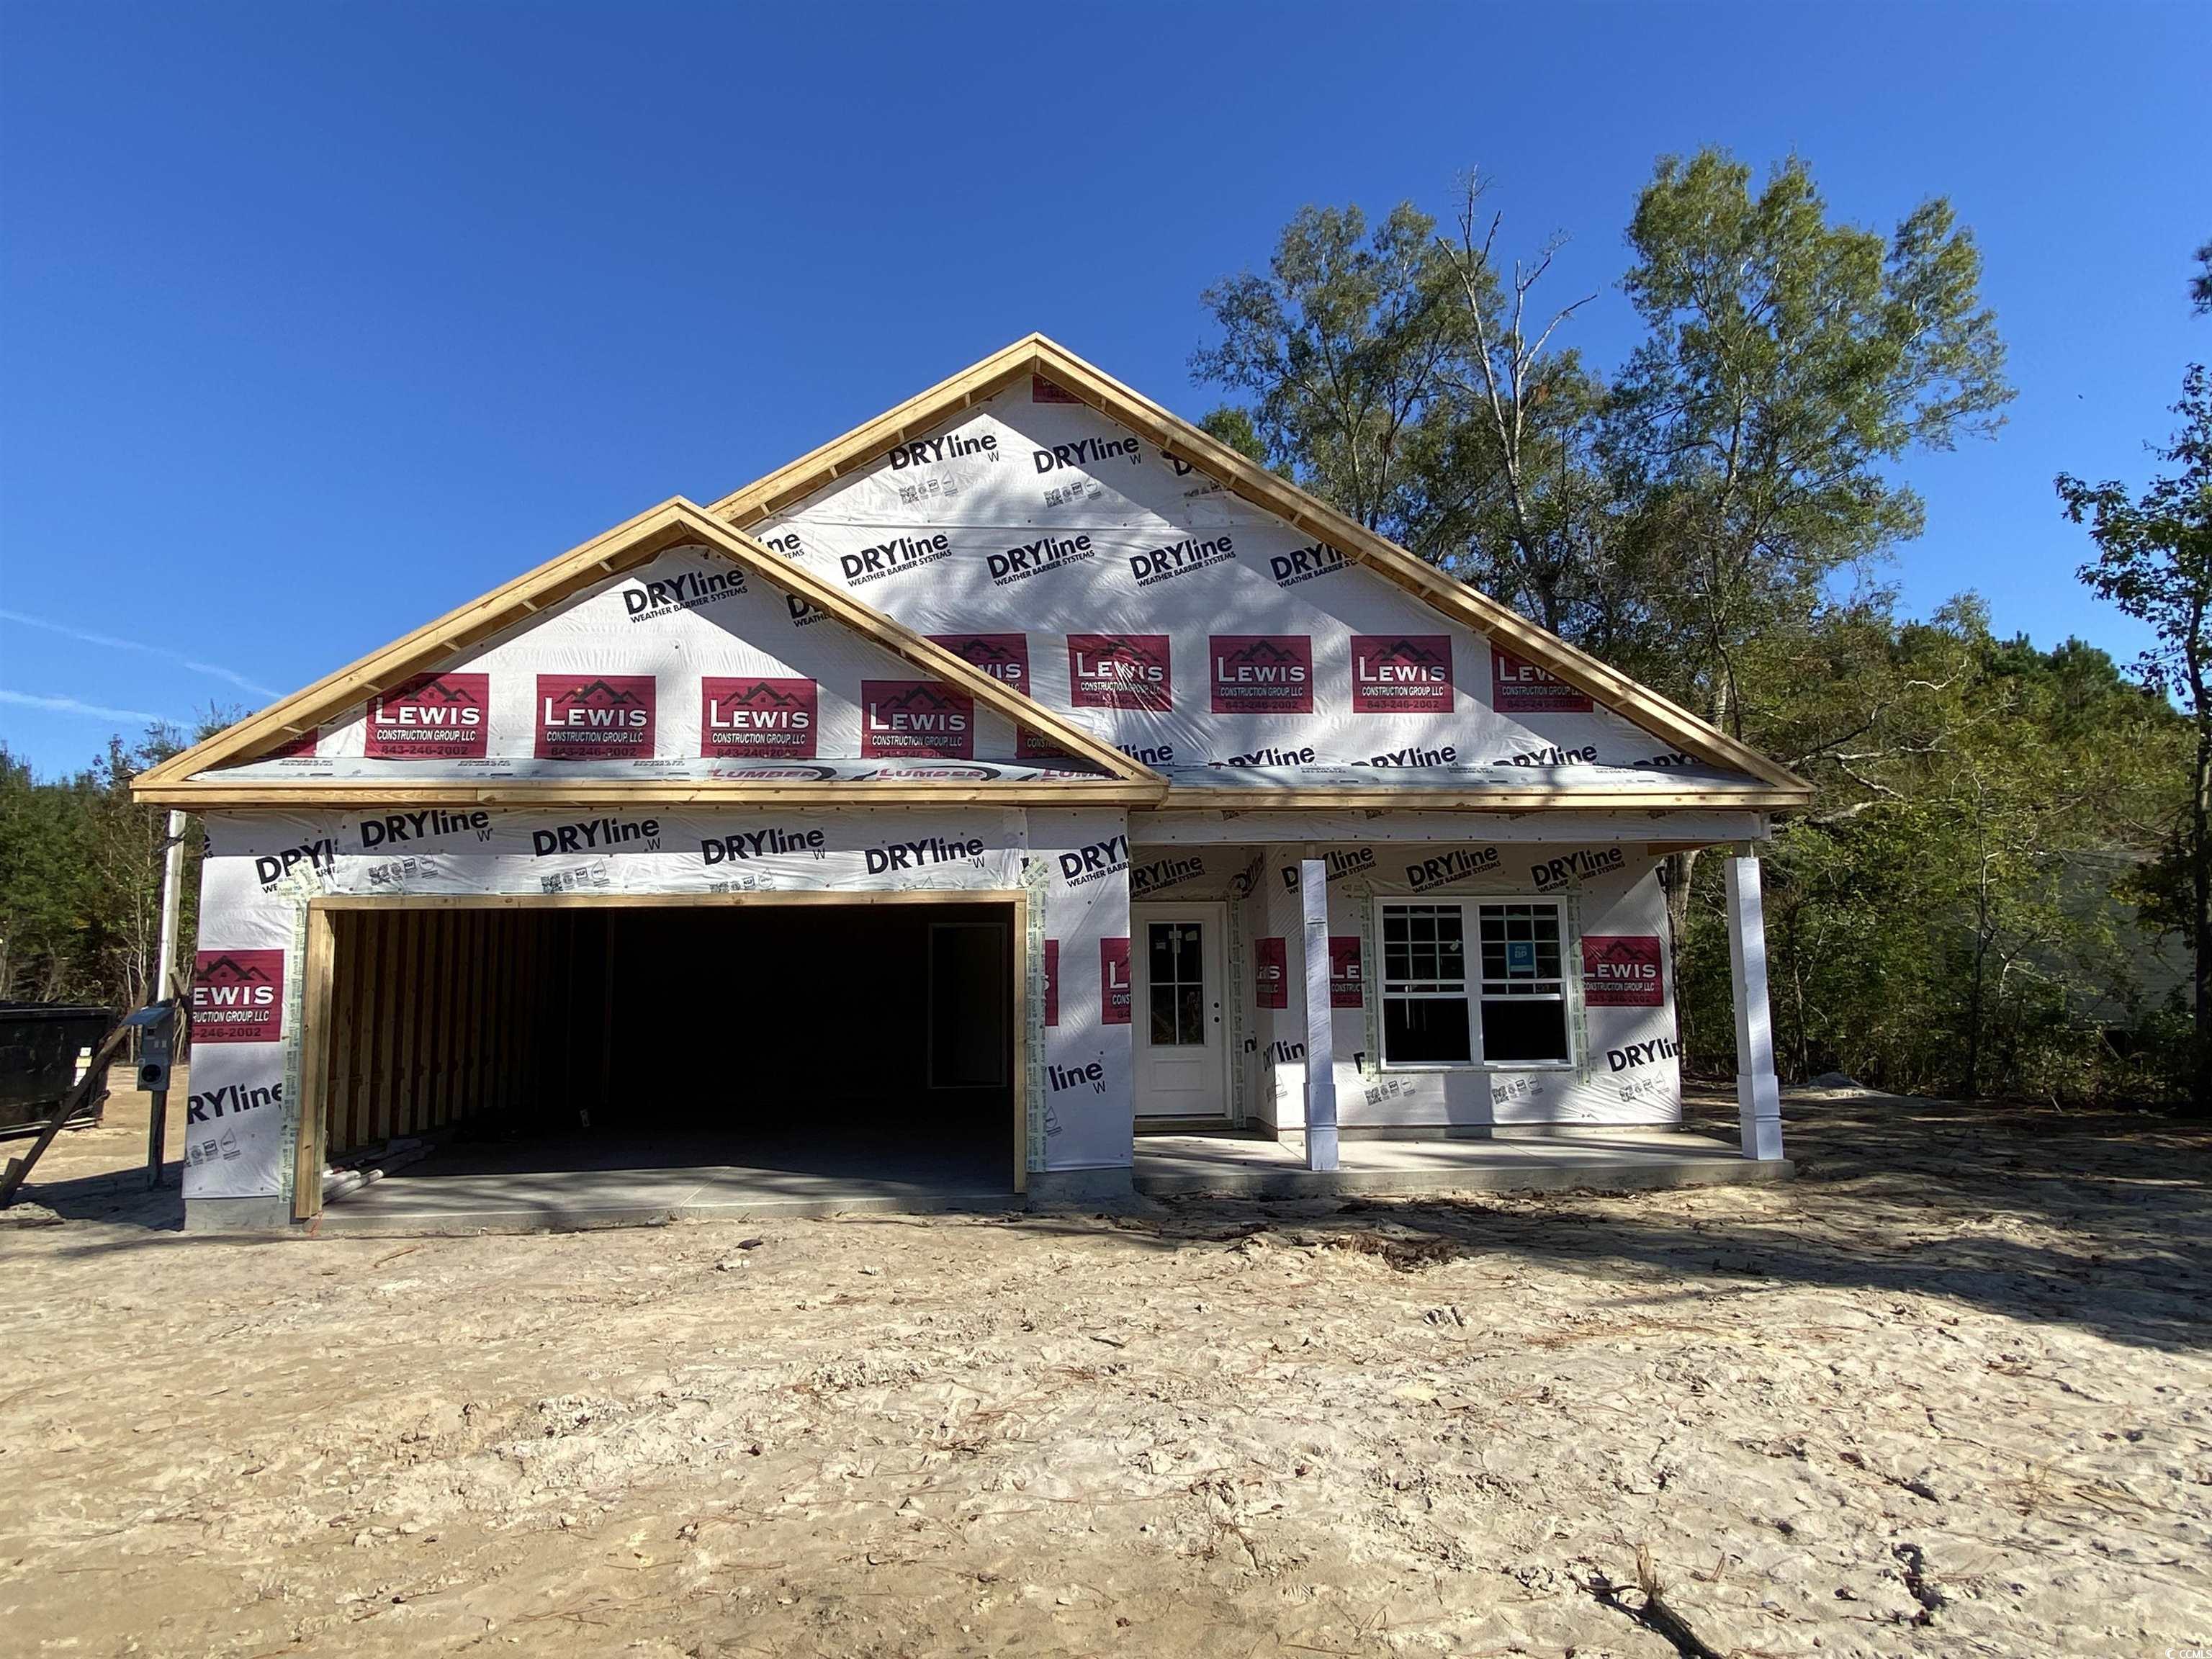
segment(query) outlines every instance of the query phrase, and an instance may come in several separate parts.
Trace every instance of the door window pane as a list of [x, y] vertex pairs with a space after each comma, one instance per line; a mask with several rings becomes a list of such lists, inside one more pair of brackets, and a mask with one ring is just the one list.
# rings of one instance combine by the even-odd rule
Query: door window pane
[[1201, 924], [1194, 921], [1152, 922], [1147, 925], [1148, 988], [1150, 1042], [1153, 1047], [1203, 1046], [1206, 1040], [1206, 1000]]

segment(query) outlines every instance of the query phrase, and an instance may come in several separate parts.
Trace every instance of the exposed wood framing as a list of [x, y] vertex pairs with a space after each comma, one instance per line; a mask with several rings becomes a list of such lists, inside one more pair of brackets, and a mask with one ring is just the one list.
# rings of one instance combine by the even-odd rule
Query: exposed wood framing
[[[579, 1017], [576, 927], [583, 911], [684, 907], [1006, 906], [1012, 939], [1012, 1190], [1027, 1188], [1027, 892], [1020, 890], [917, 891], [612, 895], [591, 894], [327, 896], [310, 900], [303, 1016], [301, 1132], [295, 1152], [295, 1218], [307, 1220], [320, 1212], [321, 1169], [331, 1155], [535, 1100], [571, 1115], [580, 1103], [599, 1107], [613, 1082], [602, 1031], [596, 1096], [580, 1086], [577, 1042], [587, 1023]], [[604, 1006], [611, 951], [594, 983]], [[546, 1064], [549, 1043], [562, 1048], [557, 1070]]]
[[859, 781], [835, 784], [750, 783], [733, 780], [643, 782], [551, 780], [483, 784], [453, 779], [417, 782], [313, 780], [218, 782], [209, 781], [147, 785], [146, 799], [189, 793], [191, 810], [289, 809], [301, 806], [392, 807], [429, 805], [553, 809], [587, 805], [672, 808], [689, 805], [869, 808], [906, 805], [1041, 806], [1158, 805], [1166, 793], [1165, 783], [1102, 778], [1094, 782], [1066, 779], [931, 785]]
[[294, 1177], [293, 1218], [309, 1221], [321, 1212], [321, 1174], [326, 1142], [325, 1086], [329, 1063], [326, 1049], [332, 1025], [331, 999], [335, 922], [330, 912], [318, 912], [311, 902], [307, 914], [301, 1030], [300, 1087]]
[[1422, 790], [1340, 787], [1278, 788], [1264, 793], [1248, 789], [1182, 787], [1170, 789], [1158, 810], [1202, 810], [1237, 811], [1308, 810], [1513, 811], [1540, 810], [1642, 811], [1683, 809], [1785, 810], [1803, 804], [1800, 793], [1777, 788], [1720, 787], [1707, 789], [1580, 789], [1560, 787], [1500, 786], [1456, 790]]

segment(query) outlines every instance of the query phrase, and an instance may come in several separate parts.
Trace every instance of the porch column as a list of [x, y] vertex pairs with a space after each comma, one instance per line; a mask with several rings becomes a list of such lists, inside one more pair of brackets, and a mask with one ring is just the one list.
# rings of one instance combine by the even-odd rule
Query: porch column
[[1766, 951], [1759, 860], [1751, 847], [1732, 848], [1726, 856], [1726, 892], [1731, 971], [1736, 1028], [1737, 1088], [1743, 1156], [1764, 1161], [1780, 1160], [1784, 1155], [1767, 983]]
[[1326, 862], [1308, 857], [1299, 864], [1303, 927], [1306, 1039], [1306, 1080], [1304, 1115], [1308, 1169], [1316, 1171], [1334, 1171], [1339, 1168], [1339, 1144], [1334, 1065]]

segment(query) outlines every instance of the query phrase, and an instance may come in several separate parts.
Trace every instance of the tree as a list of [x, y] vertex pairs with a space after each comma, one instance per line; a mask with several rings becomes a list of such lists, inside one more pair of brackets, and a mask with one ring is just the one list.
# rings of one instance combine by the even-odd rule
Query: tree
[[[1656, 613], [1648, 647], [1624, 664], [1731, 734], [1760, 744], [1769, 689], [1747, 677], [1747, 654], [1757, 643], [1804, 630], [1822, 609], [1838, 571], [1884, 556], [1922, 525], [1918, 498], [1887, 470], [1914, 447], [1949, 447], [1960, 436], [1992, 432], [2009, 397], [1994, 317], [1978, 301], [1979, 254], [1940, 198], [1917, 206], [1888, 236], [1832, 223], [1804, 162], [1791, 157], [1753, 195], [1750, 168], [1711, 149], [1688, 158], [1664, 157], [1638, 203], [1627, 234], [1634, 261], [1622, 284], [1648, 331], [1614, 386], [1601, 441], [1624, 500], [1625, 533]], [[1679, 953], [1696, 857], [1674, 854], [1668, 886]]]
[[1248, 271], [1213, 284], [1201, 298], [1222, 331], [1218, 343], [1193, 354], [1194, 374], [1250, 396], [1248, 421], [1261, 458], [1371, 529], [1419, 541], [1418, 480], [1448, 388], [1446, 368], [1466, 356], [1468, 331], [1456, 301], [1457, 280], [1435, 240], [1435, 221], [1405, 203], [1371, 228], [1359, 208], [1306, 208], [1284, 229], [1265, 277]]
[[2208, 632], [2208, 611], [2212, 611], [2212, 385], [2203, 365], [2191, 365], [2185, 374], [2181, 399], [2173, 407], [2182, 426], [2166, 448], [2154, 452], [2178, 470], [2154, 480], [2133, 500], [2116, 480], [2091, 486], [2069, 475], [2060, 475], [2056, 486], [2068, 519], [2088, 525], [2099, 554], [2077, 574], [2094, 592], [2149, 628], [2155, 641], [2139, 665], [2146, 684], [2178, 696], [2193, 726], [2195, 739], [2185, 842], [2191, 908], [2196, 1052], [2192, 1098], [2199, 1113], [2212, 1112], [2212, 957], [2203, 947], [2212, 931], [2212, 702], [2208, 702], [2208, 678], [2212, 678], [2212, 632]]
[[2199, 270], [2191, 281], [2191, 295], [2193, 311], [2198, 315], [2212, 314], [2212, 240], [2208, 240], [2197, 250], [2194, 257], [2198, 263]]
[[1607, 493], [1595, 462], [1594, 439], [1605, 392], [1573, 351], [1552, 346], [1553, 336], [1593, 295], [1584, 295], [1549, 313], [1531, 314], [1530, 302], [1566, 239], [1555, 234], [1528, 261], [1516, 260], [1509, 276], [1498, 268], [1495, 249], [1503, 215], [1480, 221], [1483, 182], [1472, 172], [1463, 182], [1457, 241], [1441, 242], [1457, 281], [1473, 348], [1467, 367], [1449, 362], [1442, 373], [1456, 396], [1455, 436], [1433, 448], [1428, 508], [1453, 521], [1449, 540], [1466, 543], [1462, 574], [1493, 596], [1519, 606], [1554, 633], [1587, 635], [1607, 609], [1600, 594], [1611, 564]]
[[1686, 160], [1664, 158], [1639, 201], [1628, 233], [1634, 261], [1622, 284], [1649, 332], [1614, 387], [1606, 442], [1635, 501], [1639, 535], [1660, 544], [1675, 611], [1666, 628], [1674, 690], [1710, 720], [1741, 736], [1757, 720], [1739, 665], [1745, 644], [1775, 628], [1798, 628], [1820, 607], [1829, 579], [1844, 566], [1884, 555], [1922, 525], [1918, 498], [1886, 470], [1915, 447], [1949, 448], [1960, 436], [1992, 433], [2010, 396], [1993, 314], [1978, 301], [1979, 254], [1942, 199], [1923, 202], [1888, 236], [1832, 223], [1804, 162], [1791, 157], [1754, 197], [1747, 167], [1710, 149]]

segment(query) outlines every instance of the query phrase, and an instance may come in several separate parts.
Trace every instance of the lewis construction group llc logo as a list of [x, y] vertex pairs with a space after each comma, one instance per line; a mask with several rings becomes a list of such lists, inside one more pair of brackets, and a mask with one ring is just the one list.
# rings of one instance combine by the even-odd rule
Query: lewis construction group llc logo
[[539, 674], [537, 678], [537, 732], [534, 754], [540, 759], [567, 760], [628, 759], [651, 757], [654, 751], [655, 683], [652, 676]]
[[866, 681], [862, 684], [861, 756], [865, 758], [900, 758], [973, 759], [975, 721], [972, 698], [933, 681]]
[[701, 755], [712, 758], [811, 758], [816, 756], [818, 725], [818, 687], [812, 678], [709, 676], [702, 678]]
[[487, 752], [489, 675], [483, 672], [452, 672], [415, 677], [369, 702], [363, 750], [368, 757], [381, 759], [483, 758]]
[[281, 1037], [283, 993], [284, 953], [280, 948], [225, 951], [202, 951], [197, 954], [191, 997], [191, 1035], [195, 1043], [276, 1042]]

